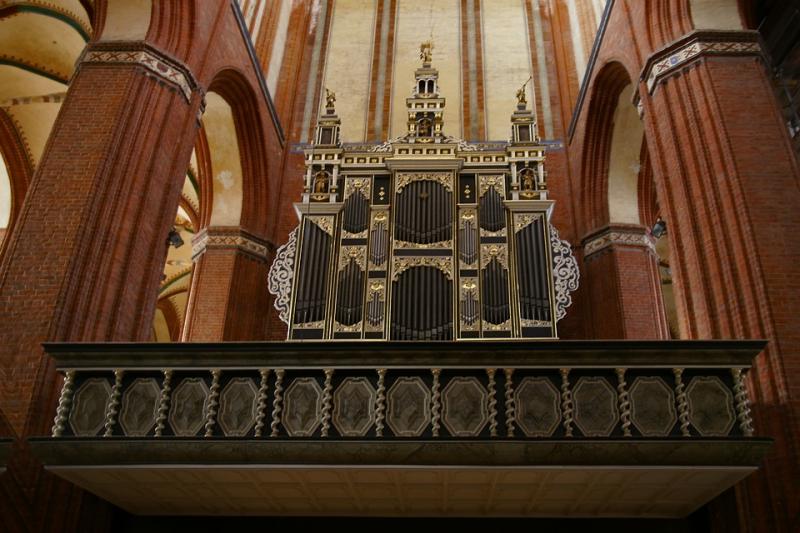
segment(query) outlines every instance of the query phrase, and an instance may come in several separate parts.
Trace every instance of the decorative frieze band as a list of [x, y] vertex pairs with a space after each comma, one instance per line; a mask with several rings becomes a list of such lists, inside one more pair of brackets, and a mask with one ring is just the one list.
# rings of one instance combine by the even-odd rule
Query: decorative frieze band
[[646, 81], [648, 90], [651, 95], [659, 81], [676, 72], [680, 68], [705, 56], [714, 55], [738, 56], [745, 55], [760, 55], [762, 51], [757, 31], [713, 31], [705, 30], [691, 33], [676, 41], [650, 56], [643, 71], [643, 77]]
[[155, 48], [139, 43], [115, 43], [115, 48], [100, 48], [96, 45], [85, 52], [80, 63], [131, 64], [135, 64], [143, 67], [162, 81], [177, 88], [183, 95], [188, 103], [191, 99], [192, 92], [199, 86], [186, 66]]
[[584, 240], [584, 257], [588, 257], [604, 249], [615, 245], [641, 247], [647, 249], [656, 254], [655, 243], [652, 237], [646, 233], [643, 228], [633, 227], [629, 228], [612, 226], [590, 236]]
[[209, 249], [223, 249], [240, 251], [252, 256], [257, 259], [262, 261], [266, 261], [269, 253], [274, 248], [272, 244], [267, 241], [263, 241], [248, 233], [238, 229], [224, 230], [214, 229], [209, 233], [208, 229], [203, 229], [193, 240], [192, 257], [195, 261], [204, 253]]

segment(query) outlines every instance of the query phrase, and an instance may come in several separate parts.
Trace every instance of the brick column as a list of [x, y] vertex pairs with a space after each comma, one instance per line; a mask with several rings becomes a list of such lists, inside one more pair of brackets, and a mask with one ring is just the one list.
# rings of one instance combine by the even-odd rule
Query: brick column
[[665, 339], [670, 337], [663, 304], [655, 243], [644, 226], [625, 224], [611, 224], [591, 233], [583, 239], [584, 257], [584, 274], [591, 311], [591, 329], [593, 338], [618, 339]]
[[757, 32], [693, 32], [651, 56], [644, 68], [640, 90], [645, 126], [661, 206], [670, 230], [675, 291], [682, 337], [695, 338], [766, 338], [771, 342], [756, 362], [748, 380], [758, 434], [774, 437], [773, 450], [761, 471], [747, 479], [737, 498], [741, 530], [754, 531], [796, 531], [800, 514], [798, 411], [800, 407], [800, 238], [800, 218], [796, 212], [800, 202], [800, 172], [763, 62]]
[[270, 297], [267, 286], [269, 265], [273, 252], [272, 244], [244, 230], [234, 227], [210, 227], [200, 232], [193, 242], [193, 257], [195, 262], [183, 335], [183, 341], [260, 340], [267, 339], [267, 326], [270, 313]]
[[[149, 338], [162, 268], [167, 252], [166, 238], [172, 223], [196, 133], [202, 93], [190, 71], [181, 63], [144, 43], [91, 43], [81, 58], [18, 219], [0, 263], [0, 403], [0, 409], [18, 437], [49, 434], [59, 386], [52, 363], [43, 356], [42, 341], [143, 341]], [[74, 529], [80, 491], [41, 471], [22, 440], [2, 481], [0, 529], [11, 531], [58, 531]]]

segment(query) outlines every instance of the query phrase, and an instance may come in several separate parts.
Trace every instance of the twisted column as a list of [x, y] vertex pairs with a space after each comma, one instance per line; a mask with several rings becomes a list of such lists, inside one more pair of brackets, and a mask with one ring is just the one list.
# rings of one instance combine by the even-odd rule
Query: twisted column
[[505, 386], [505, 400], [504, 404], [505, 408], [505, 418], [507, 437], [512, 438], [514, 437], [515, 406], [513, 399], [513, 385], [512, 378], [514, 371], [513, 367], [504, 369], [505, 379], [504, 388]]
[[155, 437], [161, 437], [166, 424], [168, 413], [170, 399], [171, 385], [171, 380], [173, 371], [169, 369], [165, 369], [163, 372], [163, 380], [156, 420]]
[[754, 432], [752, 425], [752, 419], [750, 413], [749, 402], [747, 392], [742, 373], [742, 369], [738, 368], [732, 368], [731, 371], [733, 377], [736, 408], [740, 429], [745, 437], [752, 437]]
[[122, 379], [125, 371], [117, 368], [114, 372], [115, 381], [112, 389], [106, 411], [105, 420], [105, 426], [104, 437], [111, 437], [113, 434], [113, 429], [116, 424], [116, 418], [118, 413], [119, 401], [121, 395]]
[[211, 371], [212, 375], [212, 383], [210, 388], [210, 392], [207, 415], [206, 420], [204, 437], [209, 437], [213, 436], [213, 429], [216, 423], [216, 418], [218, 405], [219, 391], [220, 387], [219, 382], [221, 372], [218, 368]]
[[674, 368], [673, 373], [675, 377], [675, 384], [676, 400], [681, 432], [683, 437], [690, 437], [689, 422], [688, 403], [684, 385], [682, 381], [683, 368]]
[[63, 385], [60, 393], [56, 416], [54, 419], [54, 424], [52, 428], [52, 437], [58, 437], [62, 436], [65, 425], [69, 412], [72, 401], [72, 397], [74, 393], [74, 388], [75, 370], [67, 370], [65, 374]]
[[280, 422], [280, 416], [282, 409], [282, 396], [283, 388], [282, 384], [285, 371], [282, 369], [276, 369], [276, 374], [275, 393], [273, 402], [273, 406], [271, 428], [271, 437], [277, 437], [279, 433], [278, 427]]
[[431, 411], [432, 433], [433, 437], [438, 437], [440, 428], [440, 410], [441, 404], [440, 400], [441, 396], [440, 391], [440, 383], [439, 381], [441, 369], [435, 368], [431, 370], [433, 376], [432, 391], [432, 404]]
[[486, 370], [488, 381], [488, 406], [489, 414], [490, 436], [493, 437], [498, 437], [497, 427], [498, 428], [497, 416], [498, 414], [497, 407], [495, 375], [496, 370], [493, 367]]
[[270, 369], [260, 369], [259, 373], [261, 377], [257, 400], [257, 412], [254, 433], [254, 437], [261, 437], [265, 426], [264, 422], [266, 415], [268, 392], [268, 378], [270, 373]]
[[330, 427], [331, 411], [332, 404], [331, 400], [332, 396], [332, 378], [334, 370], [329, 368], [324, 370], [325, 378], [323, 393], [322, 404], [321, 422], [322, 426], [321, 431], [321, 437], [328, 437]]
[[570, 369], [566, 368], [561, 368], [560, 373], [562, 381], [561, 386], [562, 413], [563, 421], [563, 425], [565, 433], [565, 437], [573, 437], [573, 429], [572, 427], [573, 419], [572, 415], [573, 411], [573, 405], [572, 394], [569, 383], [569, 375]]
[[617, 386], [620, 417], [622, 423], [623, 435], [626, 437], [631, 437], [632, 435], [630, 428], [631, 424], [631, 413], [629, 395], [626, 389], [625, 375], [626, 369], [624, 368], [617, 368], [616, 373], [618, 381], [618, 386]]
[[378, 376], [377, 391], [375, 413], [376, 411], [376, 420], [375, 424], [376, 428], [376, 437], [383, 437], [385, 410], [385, 377], [387, 370], [385, 369], [377, 369]]

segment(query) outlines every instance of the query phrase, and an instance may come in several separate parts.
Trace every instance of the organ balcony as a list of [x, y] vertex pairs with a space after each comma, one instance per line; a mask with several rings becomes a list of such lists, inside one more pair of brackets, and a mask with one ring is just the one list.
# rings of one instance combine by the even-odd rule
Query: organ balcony
[[764, 348], [764, 341], [502, 341], [450, 342], [336, 341], [193, 344], [45, 344], [64, 381], [50, 437], [29, 439], [33, 452], [49, 470], [133, 514], [417, 516], [555, 516], [684, 517], [757, 469], [771, 441], [753, 435], [744, 380], [753, 358]]

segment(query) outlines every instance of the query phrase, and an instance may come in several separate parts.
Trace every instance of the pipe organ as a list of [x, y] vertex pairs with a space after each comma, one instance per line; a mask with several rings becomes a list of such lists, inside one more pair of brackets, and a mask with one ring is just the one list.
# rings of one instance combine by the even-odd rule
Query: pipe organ
[[439, 96], [438, 75], [427, 55], [417, 72], [413, 94], [407, 99], [408, 127], [406, 135], [379, 145], [343, 145], [339, 140], [339, 122], [331, 92], [317, 127], [314, 143], [305, 152], [306, 174], [302, 201], [295, 204], [300, 221], [294, 265], [289, 326], [289, 339], [449, 340], [500, 338], [553, 338], [557, 336], [549, 221], [553, 206], [545, 186], [544, 147], [537, 141], [535, 115], [527, 107], [523, 88], [512, 116], [510, 142], [473, 144], [443, 134], [445, 99]]

